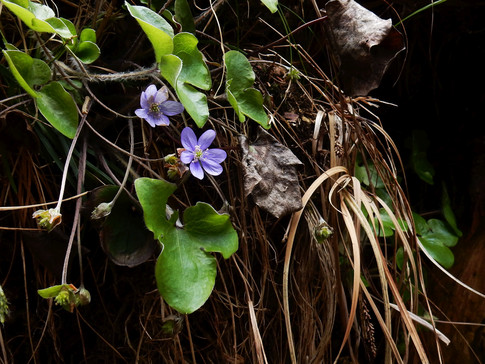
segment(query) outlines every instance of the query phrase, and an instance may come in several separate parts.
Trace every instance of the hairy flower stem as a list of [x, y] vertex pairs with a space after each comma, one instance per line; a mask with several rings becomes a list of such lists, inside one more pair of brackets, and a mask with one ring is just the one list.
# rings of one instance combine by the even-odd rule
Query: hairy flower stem
[[125, 174], [123, 180], [117, 193], [113, 199], [109, 204], [111, 208], [115, 203], [118, 198], [121, 194], [121, 193], [124, 189], [129, 175], [133, 159], [132, 156], [134, 152], [134, 135], [133, 124], [132, 119], [129, 119], [128, 122], [130, 134], [130, 154]]
[[91, 100], [87, 97], [85, 101], [85, 105], [83, 105], [83, 116], [79, 124], [75, 135], [72, 141], [66, 160], [64, 167], [61, 183], [61, 185], [58, 202], [55, 208], [58, 212], [60, 210], [64, 194], [65, 186], [67, 178], [67, 173], [69, 169], [70, 160], [71, 160], [75, 145], [79, 136], [85, 121], [89, 110], [91, 106]]
[[[74, 148], [88, 114], [91, 104], [91, 100], [87, 97], [83, 106], [83, 114], [74, 138], [73, 139], [66, 161], [63, 173], [60, 196], [56, 210], [60, 211], [67, 176], [67, 172]], [[78, 199], [76, 202], [76, 207], [74, 216], [73, 225], [66, 252], [63, 267], [61, 280], [61, 284], [67, 284], [67, 274], [70, 254], [72, 249], [75, 233], [78, 227], [79, 214], [82, 200]], [[78, 177], [78, 184], [77, 189], [80, 194], [84, 178], [85, 168], [87, 143], [85, 142], [80, 158], [78, 169], [79, 172]]]
[[79, 71], [73, 69], [66, 65], [65, 63], [57, 61], [56, 65], [65, 71], [69, 75], [78, 77], [82, 79], [85, 79], [91, 82], [120, 82], [138, 80], [142, 79], [151, 78], [154, 76], [159, 75], [159, 71], [156, 65], [152, 67], [148, 68], [143, 68], [139, 70], [135, 71], [127, 72], [119, 72], [107, 74], [100, 74], [90, 73], [85, 70]]

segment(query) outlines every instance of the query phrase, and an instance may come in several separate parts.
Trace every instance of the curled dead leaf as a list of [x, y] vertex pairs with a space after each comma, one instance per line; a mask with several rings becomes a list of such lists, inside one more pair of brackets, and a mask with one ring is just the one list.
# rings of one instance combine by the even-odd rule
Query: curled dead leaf
[[328, 17], [326, 28], [331, 48], [336, 57], [337, 64], [340, 69], [340, 78], [344, 90], [350, 96], [365, 96], [372, 90], [378, 87], [388, 66], [398, 53], [405, 49], [402, 35], [394, 28], [390, 19], [382, 19], [353, 0], [331, 0], [324, 6]]

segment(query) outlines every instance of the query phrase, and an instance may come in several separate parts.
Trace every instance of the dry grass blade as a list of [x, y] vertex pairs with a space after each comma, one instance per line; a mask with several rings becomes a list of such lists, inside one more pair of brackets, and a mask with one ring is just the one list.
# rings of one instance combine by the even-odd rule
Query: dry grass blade
[[[389, 306], [390, 300], [389, 302], [388, 286], [385, 275], [384, 268], [385, 263], [383, 258], [380, 254], [380, 248], [374, 233], [375, 229], [372, 229], [368, 221], [363, 214], [355, 196], [351, 196], [348, 192], [343, 193], [345, 202], [349, 205], [362, 227], [363, 227], [372, 247], [376, 260], [379, 273], [379, 277], [381, 285], [385, 311], [385, 322], [386, 330], [391, 331], [391, 316]], [[372, 213], [375, 209], [370, 207], [375, 204], [373, 204], [363, 192], [359, 198], [363, 203], [367, 211], [369, 212], [370, 220], [375, 221], [372, 217]], [[386, 362], [390, 362], [390, 350], [388, 344], [386, 347]], [[354, 191], [355, 187], [360, 185], [359, 181], [353, 177]]]
[[[403, 320], [409, 332], [422, 363], [429, 363], [425, 350], [414, 325], [401, 297], [401, 296], [392, 276], [386, 264], [382, 264], [383, 273], [396, 301]], [[377, 245], [374, 252], [377, 260], [382, 262], [385, 259], [379, 246]], [[361, 217], [364, 228], [370, 229], [370, 227], [362, 215]], [[394, 216], [394, 223], [396, 227], [400, 226]], [[366, 231], [369, 237], [373, 236], [372, 231]], [[389, 309], [389, 301], [385, 303], [386, 309]], [[404, 236], [401, 230], [401, 238], [407, 241]], [[354, 212], [358, 212], [354, 205]]]
[[291, 327], [290, 311], [289, 306], [288, 284], [289, 268], [291, 260], [292, 250], [297, 228], [302, 214], [310, 198], [325, 180], [340, 173], [348, 174], [347, 169], [341, 166], [338, 166], [330, 169], [317, 178], [308, 189], [302, 198], [302, 209], [293, 214], [290, 223], [287, 242], [283, 272], [283, 306], [288, 344], [292, 363], [297, 363], [295, 349]]
[[354, 268], [352, 294], [351, 307], [346, 329], [342, 343], [334, 362], [336, 364], [345, 345], [349, 337], [350, 333], [356, 314], [359, 296], [359, 286], [361, 270], [360, 255], [360, 246], [359, 239], [357, 235], [357, 229], [350, 213], [345, 203], [345, 198], [341, 195], [340, 205], [343, 219], [350, 237], [352, 244], [353, 261], [349, 258]]
[[[412, 319], [428, 329], [433, 331], [437, 334], [439, 339], [445, 343], [447, 345], [449, 345], [450, 341], [450, 339], [440, 331], [435, 328], [435, 327], [425, 320], [417, 315], [413, 313], [408, 311], [409, 314]], [[391, 303], [390, 306], [397, 311], [400, 311], [398, 306], [396, 305]]]
[[258, 359], [258, 363], [263, 364], [268, 364], [261, 336], [259, 330], [255, 313], [254, 306], [252, 301], [248, 301], [248, 306], [251, 324], [253, 334], [256, 347], [256, 351]]
[[459, 280], [450, 273], [437, 262], [433, 259], [433, 258], [426, 250], [418, 238], [417, 240], [421, 251], [427, 256], [429, 260], [445, 274], [450, 278], [463, 287], [468, 290], [483, 298], [485, 298], [485, 294], [482, 293], [476, 290]]

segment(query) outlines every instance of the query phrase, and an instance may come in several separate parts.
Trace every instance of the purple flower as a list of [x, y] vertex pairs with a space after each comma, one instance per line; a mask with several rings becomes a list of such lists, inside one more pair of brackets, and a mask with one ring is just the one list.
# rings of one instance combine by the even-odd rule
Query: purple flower
[[181, 103], [174, 101], [168, 101], [168, 90], [165, 86], [158, 90], [155, 85], [149, 85], [146, 90], [141, 93], [140, 102], [142, 108], [135, 110], [135, 114], [139, 117], [146, 120], [152, 127], [159, 126], [167, 126], [170, 122], [167, 116], [171, 116], [179, 114], [183, 112], [184, 108]]
[[226, 159], [227, 155], [225, 151], [217, 148], [211, 149], [208, 148], [213, 141], [216, 135], [214, 130], [210, 129], [203, 133], [198, 140], [192, 129], [186, 126], [181, 133], [181, 141], [185, 150], [180, 153], [180, 160], [186, 164], [190, 164], [190, 171], [197, 179], [203, 179], [204, 175], [204, 171], [209, 174], [216, 176], [221, 174], [223, 170], [222, 166], [220, 164]]

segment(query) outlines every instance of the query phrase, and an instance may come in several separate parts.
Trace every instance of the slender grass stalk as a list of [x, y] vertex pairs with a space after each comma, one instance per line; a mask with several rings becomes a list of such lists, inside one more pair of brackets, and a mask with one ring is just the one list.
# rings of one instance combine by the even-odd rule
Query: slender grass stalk
[[435, 6], [443, 3], [448, 0], [439, 0], [435, 2], [432, 2], [429, 4], [415, 11], [394, 25], [396, 27], [403, 23], [403, 22], [416, 15], [426, 10]]

